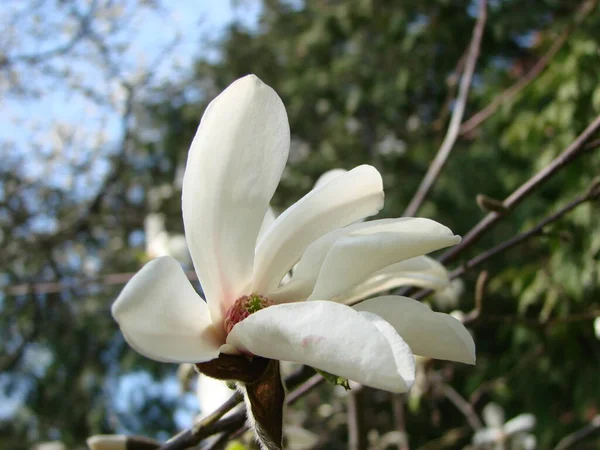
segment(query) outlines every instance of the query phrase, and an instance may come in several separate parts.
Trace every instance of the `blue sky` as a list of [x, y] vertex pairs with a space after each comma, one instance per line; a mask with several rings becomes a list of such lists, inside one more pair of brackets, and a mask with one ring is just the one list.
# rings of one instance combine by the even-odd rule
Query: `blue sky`
[[[36, 95], [15, 94], [4, 73], [0, 73], [0, 113], [4, 119], [0, 124], [0, 157], [4, 159], [25, 155], [25, 169], [32, 181], [46, 180], [67, 189], [80, 190], [75, 179], [64, 169], [73, 163], [93, 159], [96, 177], [102, 177], [107, 168], [102, 160], [120, 138], [120, 106], [125, 95], [116, 78], [133, 83], [144, 74], [151, 73], [155, 85], [177, 78], [188, 71], [196, 55], [214, 58], [219, 56], [208, 46], [201, 43], [218, 38], [227, 24], [234, 20], [250, 28], [256, 27], [260, 4], [257, 0], [236, 1], [182, 0], [166, 3], [160, 11], [134, 8], [142, 0], [126, 0], [122, 2], [97, 2], [101, 4], [118, 4], [126, 12], [133, 12], [134, 19], [116, 32], [110, 34], [109, 46], [126, 45], [127, 49], [117, 60], [118, 78], [108, 74], [96, 60], [100, 58], [89, 43], [78, 45], [66, 56], [53, 58], [48, 64], [33, 66], [15, 64], [15, 71], [25, 89], [37, 91]], [[7, 7], [0, 10], [0, 26], [14, 25], [0, 40], [0, 54], [6, 53], [9, 59], [14, 56], [34, 54], [54, 49], [68, 42], [74, 31], [76, 22], [67, 20], [66, 10], [53, 7], [53, 2], [42, 2], [45, 6], [41, 10], [28, 11], [23, 8], [24, 2], [8, 0]], [[102, 99], [111, 98], [111, 106], [100, 104], [81, 92], [84, 90], [94, 92]], [[79, 10], [86, 11], [90, 2], [86, 0], [76, 0]], [[178, 44], [164, 53], [177, 34]], [[111, 21], [98, 21], [97, 31], [104, 31], [102, 26]], [[85, 149], [102, 149], [99, 155], [92, 155]], [[47, 75], [48, 67], [60, 75]], [[94, 185], [96, 180], [85, 180], [85, 185]], [[163, 54], [160, 64], [156, 64], [158, 57]]]

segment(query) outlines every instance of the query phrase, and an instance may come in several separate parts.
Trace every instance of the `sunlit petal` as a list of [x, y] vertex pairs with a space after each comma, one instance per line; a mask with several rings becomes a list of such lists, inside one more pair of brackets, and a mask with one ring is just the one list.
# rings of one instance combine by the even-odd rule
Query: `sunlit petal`
[[272, 196], [280, 179], [288, 154], [290, 138], [289, 127], [284, 105], [276, 93], [255, 76], [251, 75], [235, 81], [207, 107], [190, 149], [183, 184], [183, 214], [187, 240], [197, 273], [206, 296], [215, 323], [219, 323], [225, 310], [250, 285], [256, 240]]
[[472, 337], [463, 325], [450, 315], [435, 312], [422, 303], [410, 298], [398, 296], [384, 296], [367, 300], [353, 307], [357, 310], [371, 312], [381, 317], [392, 325], [416, 355], [471, 364], [475, 364], [475, 345]]
[[330, 181], [348, 172], [346, 171], [348, 170], [336, 168], [338, 169], [333, 169], [326, 172], [321, 175], [317, 180], [314, 185], [313, 189], [317, 189], [326, 184]]
[[442, 265], [432, 258], [425, 256], [420, 256], [393, 264], [377, 272], [364, 282], [333, 299], [348, 304], [363, 299], [403, 286], [410, 286], [436, 290], [445, 289], [449, 284], [449, 279], [447, 270]]
[[112, 313], [128, 343], [138, 352], [151, 359], [166, 362], [202, 362], [217, 358], [220, 344], [218, 334], [213, 325], [207, 305], [194, 290], [177, 261], [173, 258], [167, 256], [153, 260], [144, 266], [127, 284], [112, 307]]
[[460, 242], [460, 237], [455, 235], [447, 227], [428, 219], [410, 218], [390, 219], [371, 222], [336, 240], [324, 259], [310, 299], [334, 298], [365, 281], [379, 271], [395, 263], [431, 252]]
[[383, 190], [381, 176], [377, 170], [371, 166], [363, 165], [337, 177], [317, 189], [313, 190], [279, 216], [257, 246], [252, 290], [258, 292], [267, 293], [277, 288], [282, 278], [300, 258], [310, 244], [332, 230], [349, 224], [361, 218], [375, 214], [383, 207]]
[[377, 388], [385, 389], [394, 392], [405, 392], [414, 380], [415, 368], [414, 358], [410, 349], [390, 325], [370, 314], [361, 314], [344, 305], [326, 301], [315, 301], [271, 306], [252, 314], [234, 327], [228, 337], [227, 342], [245, 351], [268, 358], [298, 362]]

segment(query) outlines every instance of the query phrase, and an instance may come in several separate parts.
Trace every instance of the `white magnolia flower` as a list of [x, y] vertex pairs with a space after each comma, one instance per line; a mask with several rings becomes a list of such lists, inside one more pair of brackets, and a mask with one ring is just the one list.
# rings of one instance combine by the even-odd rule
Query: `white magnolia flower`
[[596, 338], [600, 340], [600, 316], [598, 317], [596, 317], [594, 321], [594, 330]]
[[[404, 393], [414, 380], [414, 354], [469, 363], [475, 360], [475, 348], [471, 336], [457, 320], [445, 314], [433, 313], [428, 307], [412, 299], [395, 296], [377, 297], [352, 307], [333, 301], [392, 265], [459, 242], [459, 238], [447, 228], [431, 220], [411, 218], [381, 220], [355, 224], [359, 219], [376, 214], [383, 205], [382, 178], [375, 168], [363, 165], [335, 178], [307, 194], [259, 233], [287, 158], [290, 136], [285, 108], [276, 93], [253, 75], [237, 80], [208, 106], [190, 149], [183, 184], [183, 215], [188, 245], [206, 302], [193, 289], [177, 261], [168, 256], [152, 260], [131, 279], [111, 309], [128, 343], [140, 353], [155, 360], [169, 362], [206, 362], [217, 358], [220, 353], [254, 355], [270, 359], [294, 361], [374, 387]], [[281, 281], [295, 264], [299, 263], [290, 282], [280, 287]]]
[[492, 402], [486, 405], [482, 412], [483, 417], [486, 428], [477, 431], [473, 438], [473, 444], [481, 448], [489, 448], [490, 444], [494, 450], [534, 450], [537, 444], [535, 436], [529, 433], [535, 426], [536, 420], [534, 415], [526, 413], [519, 415], [505, 422], [504, 410], [497, 404]]

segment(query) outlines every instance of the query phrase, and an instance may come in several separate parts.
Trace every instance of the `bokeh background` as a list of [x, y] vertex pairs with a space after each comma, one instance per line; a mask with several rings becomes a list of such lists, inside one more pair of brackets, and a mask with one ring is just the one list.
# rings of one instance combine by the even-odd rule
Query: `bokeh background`
[[[469, 0], [404, 1], [382, 0], [262, 0], [161, 2], [157, 0], [5, 0], [0, 7], [0, 235], [0, 448], [20, 450], [53, 441], [63, 449], [83, 449], [88, 435], [120, 432], [164, 439], [189, 426], [201, 408], [192, 381], [188, 391], [176, 373], [177, 367], [144, 359], [125, 344], [109, 309], [126, 280], [150, 258], [169, 252], [187, 265], [180, 208], [181, 178], [189, 145], [206, 104], [236, 78], [254, 72], [279, 93], [287, 107], [292, 133], [291, 157], [272, 205], [280, 211], [308, 192], [323, 171], [369, 163], [383, 173], [387, 201], [380, 217], [398, 217], [409, 202], [446, 132], [477, 13], [477, 2]], [[441, 449], [473, 446], [473, 416], [487, 428], [502, 407], [506, 419], [529, 413], [536, 423], [529, 431], [539, 449], [600, 448], [600, 423], [600, 323], [594, 319], [600, 314], [600, 218], [598, 202], [586, 202], [533, 238], [464, 275], [446, 291], [427, 299], [435, 310], [471, 312], [475, 304], [475, 282], [483, 268], [489, 275], [479, 318], [469, 324], [479, 350], [476, 367], [424, 360], [418, 388], [405, 397], [365, 388], [360, 394], [361, 448]], [[600, 10], [596, 1], [548, 0], [492, 0], [464, 120], [493, 104], [491, 114], [473, 128], [463, 127], [451, 157], [418, 215], [435, 218], [463, 236], [484, 214], [474, 199], [479, 193], [501, 200], [559, 154], [600, 112]], [[527, 229], [585, 191], [600, 172], [600, 152], [593, 140], [586, 150], [492, 229], [452, 267]], [[348, 448], [348, 396], [340, 387], [320, 386], [289, 410], [285, 421], [312, 433], [311, 448], [338, 449]], [[533, 440], [507, 438], [498, 448], [526, 448]], [[560, 441], [577, 430], [589, 431], [579, 442]], [[507, 90], [531, 81], [513, 96]]]

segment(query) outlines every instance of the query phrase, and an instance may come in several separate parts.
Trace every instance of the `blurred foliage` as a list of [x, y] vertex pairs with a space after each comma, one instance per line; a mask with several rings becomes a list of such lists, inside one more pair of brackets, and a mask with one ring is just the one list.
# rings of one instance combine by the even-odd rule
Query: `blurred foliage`
[[[264, 0], [258, 31], [233, 23], [215, 46], [220, 58], [196, 61], [194, 72], [178, 83], [155, 87], [132, 112], [132, 126], [124, 137], [121, 152], [111, 156], [107, 181], [91, 196], [27, 179], [17, 158], [6, 159], [0, 167], [1, 284], [11, 286], [34, 280], [62, 280], [69, 287], [59, 292], [0, 296], [0, 395], [19, 404], [0, 412], [0, 446], [23, 450], [33, 442], [58, 439], [77, 449], [88, 435], [118, 431], [164, 437], [176, 432], [173, 409], [181, 403], [147, 386], [168, 382], [175, 368], [143, 359], [126, 346], [108, 310], [120, 287], [106, 285], [101, 279], [80, 287], [74, 277], [135, 271], [146, 258], [143, 247], [143, 222], [149, 212], [164, 212], [169, 232], [182, 232], [179, 177], [200, 116], [210, 100], [238, 77], [253, 72], [278, 92], [286, 105], [292, 133], [291, 158], [273, 203], [281, 211], [309, 190], [319, 175], [330, 168], [372, 164], [382, 172], [386, 191], [385, 217], [397, 217], [408, 203], [443, 138], [457, 88], [459, 63], [470, 41], [476, 8], [472, 0], [411, 1], [373, 0], [295, 2]], [[489, 400], [503, 405], [508, 418], [527, 411], [537, 417], [538, 449], [552, 448], [565, 435], [585, 425], [600, 412], [600, 341], [594, 336], [592, 312], [600, 310], [600, 217], [597, 204], [584, 204], [536, 238], [484, 264], [491, 277], [481, 318], [472, 325], [479, 357], [475, 367], [428, 361], [424, 370], [431, 375], [418, 398], [410, 397], [405, 423], [412, 449], [467, 425], [464, 417], [444, 396], [434, 380], [441, 374], [466, 400], [475, 393], [477, 414]], [[464, 235], [484, 214], [474, 200], [478, 193], [502, 199], [553, 159], [600, 113], [600, 10], [596, 7], [574, 30], [546, 70], [517, 97], [505, 103], [478, 128], [458, 141], [447, 165], [420, 212]], [[469, 118], [525, 75], [572, 21], [579, 6], [576, 2], [503, 0], [492, 1], [466, 114]], [[600, 152], [591, 148], [504, 219], [460, 260], [475, 255], [531, 226], [585, 190], [600, 168]], [[322, 449], [347, 448], [345, 404], [337, 391], [328, 386], [311, 393], [289, 412], [297, 423], [319, 434]], [[392, 395], [368, 389], [363, 409], [372, 443], [396, 428]], [[476, 270], [466, 275], [458, 309], [472, 310]], [[471, 432], [461, 434], [448, 448], [462, 448], [470, 443]], [[129, 378], [129, 397], [123, 398], [122, 379]], [[598, 448], [599, 438], [584, 448]]]

